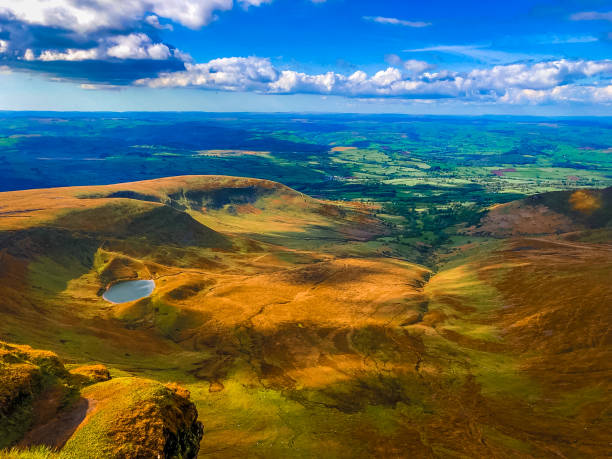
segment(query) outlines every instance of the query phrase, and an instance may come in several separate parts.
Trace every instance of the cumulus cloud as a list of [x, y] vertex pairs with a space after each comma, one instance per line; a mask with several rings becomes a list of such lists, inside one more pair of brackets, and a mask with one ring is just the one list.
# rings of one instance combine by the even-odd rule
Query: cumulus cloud
[[561, 102], [566, 103], [593, 103], [597, 104], [612, 103], [612, 85], [598, 86], [565, 85], [549, 89], [538, 90], [528, 89], [519, 89], [511, 88], [500, 98], [500, 102], [514, 104], [530, 104], [557, 103]]
[[197, 87], [207, 89], [214, 89], [230, 91], [265, 91], [267, 85], [278, 80], [280, 72], [274, 68], [268, 59], [249, 57], [245, 58], [233, 57], [212, 60], [208, 63], [196, 64], [187, 63], [185, 71], [163, 74], [156, 78], [138, 80], [136, 84], [149, 86], [154, 88], [165, 87]]
[[383, 24], [397, 25], [401, 26], [417, 28], [427, 27], [432, 24], [428, 22], [418, 21], [409, 21], [391, 17], [373, 16], [364, 16], [363, 19], [367, 21]]
[[98, 59], [100, 56], [99, 50], [94, 48], [85, 50], [75, 49], [70, 49], [60, 52], [52, 50], [45, 50], [36, 58], [32, 53], [27, 60], [33, 61], [37, 59], [44, 62], [59, 61], [81, 61]]
[[69, 48], [61, 51], [53, 50], [43, 50], [37, 57], [31, 49], [25, 51], [23, 58], [28, 61], [40, 61], [45, 62], [62, 61], [75, 62], [93, 60], [106, 60], [110, 59], [127, 60], [165, 60], [172, 57], [181, 58], [183, 57], [180, 52], [176, 52], [165, 45], [161, 43], [153, 43], [150, 37], [141, 33], [136, 34], [124, 35], [110, 37], [101, 41], [99, 45], [95, 48], [83, 49]]
[[[266, 94], [292, 94], [299, 93], [342, 96], [362, 99], [375, 98], [397, 98], [427, 101], [443, 98], [453, 98], [466, 101], [494, 101], [508, 103], [542, 103], [587, 101], [594, 103], [611, 103], [612, 60], [561, 59], [514, 64], [524, 56], [491, 50], [485, 45], [439, 46], [408, 50], [412, 52], [440, 52], [467, 56], [487, 66], [460, 72], [438, 69], [425, 60], [415, 59], [405, 60], [396, 55], [387, 56], [387, 68], [368, 73], [352, 68], [343, 72], [308, 73], [275, 66], [269, 59], [254, 57], [227, 57], [200, 63], [161, 39], [177, 24], [194, 29], [204, 26], [215, 19], [217, 13], [239, 5], [246, 9], [268, 3], [273, 0], [90, 0], [0, 0], [0, 68], [31, 71], [79, 83], [87, 90], [118, 88], [133, 84], [155, 88], [196, 88], [225, 91], [250, 91]], [[431, 23], [379, 16], [365, 16], [363, 20], [399, 27], [428, 27]], [[572, 15], [573, 20], [612, 20], [612, 13], [585, 12]], [[310, 0], [321, 4], [325, 0]]]
[[[251, 91], [270, 94], [282, 94], [305, 93], [354, 97], [389, 97], [415, 99], [456, 98], [466, 100], [497, 100], [509, 103], [518, 103], [522, 101], [541, 102], [553, 100], [562, 101], [574, 101], [585, 98], [609, 103], [610, 86], [599, 86], [593, 79], [612, 76], [612, 60], [593, 61], [579, 60], [559, 60], [528, 64], [501, 65], [486, 69], [476, 69], [464, 73], [445, 71], [427, 72], [429, 65], [422, 61], [407, 61], [402, 64], [414, 71], [408, 73], [392, 66], [371, 75], [359, 70], [347, 76], [334, 72], [311, 74], [289, 70], [279, 70], [267, 59], [255, 57], [232, 57], [201, 64], [187, 64], [184, 71], [163, 73], [155, 78], [139, 79], [135, 84], [154, 88], [167, 87], [185, 87], [233, 91]], [[587, 85], [576, 84], [583, 80], [591, 81]]]
[[[214, 19], [214, 12], [228, 10], [233, 7], [233, 0], [123, 0], [119, 3], [115, 0], [89, 0], [85, 1], [65, 0], [18, 0], [0, 6], [0, 15], [13, 18], [24, 23], [65, 29], [83, 33], [91, 32], [102, 29], [110, 29], [123, 28], [140, 21], [145, 20], [155, 26], [159, 24], [159, 20], [152, 19], [150, 14], [167, 19], [193, 29], [204, 26]], [[269, 0], [239, 0], [238, 3], [245, 7], [261, 5]]]
[[218, 12], [228, 10], [238, 5], [246, 9], [268, 3], [273, 0], [26, 0], [0, 1], [0, 63], [13, 69], [40, 72], [50, 77], [77, 81], [84, 84], [101, 85], [126, 85], [138, 78], [156, 76], [160, 73], [185, 69], [185, 62], [192, 62], [192, 57], [161, 39], [163, 30], [173, 30], [175, 23], [193, 29], [200, 28], [215, 19]]
[[[203, 25], [211, 20], [214, 11], [232, 8], [232, 0], [92, 0], [22, 0], [11, 2], [0, 2], [0, 63], [15, 69], [40, 72], [54, 78], [83, 80], [83, 84], [128, 84], [136, 78], [156, 75], [160, 72], [184, 69], [184, 62], [192, 61], [189, 55], [160, 40], [159, 30], [172, 30], [172, 24], [161, 24], [160, 18], [192, 27]], [[243, 4], [260, 4], [261, 0], [238, 0]]]
[[581, 60], [575, 61], [562, 59], [554, 61], [543, 62], [532, 64], [516, 64], [495, 66], [489, 69], [478, 69], [471, 71], [468, 75], [468, 79], [479, 88], [488, 88], [498, 91], [508, 88], [531, 89], [547, 89], [597, 75], [612, 75], [612, 60], [595, 61]]
[[[216, 12], [230, 9], [236, 4], [246, 7], [262, 5], [272, 0], [182, 0], [28, 0], [0, 1], [0, 56], [4, 64], [16, 68], [24, 68], [42, 72], [61, 78], [77, 74], [87, 77], [87, 69], [94, 83], [108, 83], [98, 79], [128, 82], [130, 78], [146, 69], [164, 70], [175, 70], [178, 62], [183, 69], [183, 62], [191, 60], [190, 56], [159, 39], [159, 30], [173, 30], [172, 22], [194, 29], [204, 26], [213, 20]], [[138, 72], [130, 62], [134, 60], [158, 62], [167, 61], [167, 65], [144, 64]], [[99, 61], [99, 65], [79, 68], [74, 67], [77, 62]], [[121, 61], [126, 61], [124, 74], [111, 75], [111, 71], [122, 73]], [[73, 63], [67, 75], [61, 74], [67, 67], [66, 63]]]
[[145, 34], [140, 33], [113, 37], [108, 40], [113, 44], [106, 50], [107, 56], [122, 59], [148, 59], [159, 60], [168, 59], [171, 53], [168, 47], [161, 43], [152, 43], [151, 39]]

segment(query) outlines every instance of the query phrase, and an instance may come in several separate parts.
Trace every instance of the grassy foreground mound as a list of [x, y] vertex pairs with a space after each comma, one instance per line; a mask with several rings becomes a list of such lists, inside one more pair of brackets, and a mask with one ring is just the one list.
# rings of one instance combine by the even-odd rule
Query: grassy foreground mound
[[70, 389], [68, 382], [68, 372], [60, 361], [57, 355], [51, 352], [32, 349], [28, 346], [12, 345], [0, 341], [0, 449], [9, 446], [21, 439], [37, 420], [36, 416], [45, 415], [37, 404], [45, 398], [50, 399], [52, 394], [56, 399], [56, 407], [51, 406], [49, 410], [58, 409], [62, 403], [66, 403], [69, 397]]
[[[76, 451], [91, 441], [105, 454], [129, 457], [159, 446], [159, 413], [182, 406], [181, 391], [161, 385], [174, 380], [186, 388], [207, 428], [199, 446], [199, 457], [333, 457], [601, 457], [609, 449], [611, 351], [609, 302], [612, 259], [604, 191], [593, 201], [570, 193], [530, 198], [571, 223], [535, 231], [511, 229], [530, 220], [515, 209], [534, 208], [527, 199], [502, 208], [511, 225], [494, 224], [495, 208], [467, 235], [454, 234], [434, 270], [401, 258], [388, 249], [395, 230], [378, 219], [375, 206], [319, 201], [269, 181], [216, 176], [171, 178], [111, 186], [22, 191], [2, 194], [0, 221], [0, 337], [49, 349], [81, 369], [72, 369], [71, 381], [79, 381], [79, 397], [93, 402], [85, 406], [83, 426], [75, 431], [60, 454]], [[109, 304], [100, 297], [107, 286], [124, 279], [152, 279], [156, 286], [152, 296], [124, 304]], [[167, 414], [173, 444], [180, 445], [197, 435], [187, 404], [179, 417]], [[152, 433], [150, 445], [121, 436], [125, 424]], [[92, 361], [105, 364], [114, 378], [106, 382], [104, 370], [90, 367]]]
[[131, 377], [110, 378], [109, 371], [102, 365], [89, 365], [67, 370], [56, 354], [21, 345], [16, 345], [0, 342], [0, 448], [14, 447], [0, 452], [0, 457], [117, 458], [149, 457], [188, 458], [196, 457], [203, 431], [195, 406], [189, 399], [189, 391], [175, 384], [164, 385], [151, 380]]
[[147, 379], [124, 377], [89, 386], [82, 391], [82, 396], [94, 402], [94, 408], [84, 422], [61, 450], [60, 457], [74, 458], [97, 457], [127, 458], [142, 457], [191, 458], [197, 455], [203, 432], [202, 424], [197, 421], [197, 410], [189, 400], [189, 392], [177, 385], [164, 385]]

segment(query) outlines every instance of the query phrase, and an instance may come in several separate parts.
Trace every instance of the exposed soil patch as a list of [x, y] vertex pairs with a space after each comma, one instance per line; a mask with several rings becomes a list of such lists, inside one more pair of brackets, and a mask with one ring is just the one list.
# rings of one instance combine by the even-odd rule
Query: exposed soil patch
[[71, 408], [61, 412], [58, 416], [51, 420], [30, 430], [25, 436], [19, 444], [20, 447], [30, 447], [40, 445], [47, 446], [53, 448], [61, 448], [68, 440], [87, 416], [95, 407], [95, 401], [84, 398], [80, 398]]

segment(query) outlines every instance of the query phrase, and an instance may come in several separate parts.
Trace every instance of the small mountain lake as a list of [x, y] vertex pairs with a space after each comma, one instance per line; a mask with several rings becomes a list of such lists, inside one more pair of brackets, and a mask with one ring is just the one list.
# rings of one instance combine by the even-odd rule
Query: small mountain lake
[[115, 284], [106, 290], [102, 296], [106, 301], [117, 304], [134, 301], [151, 295], [155, 287], [155, 282], [152, 280], [136, 280], [132, 281], [126, 281]]

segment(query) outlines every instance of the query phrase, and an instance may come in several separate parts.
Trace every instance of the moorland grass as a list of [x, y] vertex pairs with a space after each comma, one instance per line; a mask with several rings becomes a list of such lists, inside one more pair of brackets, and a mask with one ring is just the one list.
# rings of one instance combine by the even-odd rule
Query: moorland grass
[[15, 448], [0, 450], [0, 459], [55, 459], [60, 456], [56, 450], [43, 446], [36, 446], [29, 448]]

